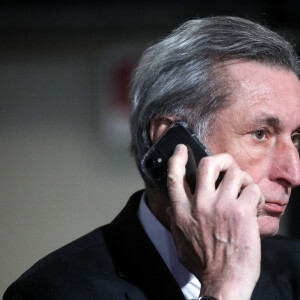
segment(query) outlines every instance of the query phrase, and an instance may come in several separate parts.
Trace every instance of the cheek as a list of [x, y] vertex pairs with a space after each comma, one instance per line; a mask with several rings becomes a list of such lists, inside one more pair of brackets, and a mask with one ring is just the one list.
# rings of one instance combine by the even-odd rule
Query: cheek
[[237, 159], [237, 163], [242, 170], [246, 172], [252, 177], [253, 181], [253, 183], [259, 184], [259, 185], [268, 180], [269, 168], [270, 170], [269, 165], [267, 161], [263, 159], [255, 159], [257, 160], [251, 159]]
[[270, 156], [260, 149], [250, 149], [243, 143], [234, 146], [227, 150], [228, 153], [232, 155], [236, 162], [242, 170], [248, 173], [252, 178], [254, 183], [258, 184], [266, 178], [267, 178], [269, 173], [270, 167]]
[[225, 134], [219, 134], [215, 140], [211, 140], [207, 145], [211, 152], [216, 154], [219, 153], [227, 153], [231, 155], [242, 170], [248, 173], [252, 178], [253, 182], [258, 184], [265, 179], [269, 177], [268, 176], [271, 164], [272, 156], [269, 149], [263, 148], [256, 145], [251, 145], [251, 142], [245, 136], [239, 137], [229, 137]]

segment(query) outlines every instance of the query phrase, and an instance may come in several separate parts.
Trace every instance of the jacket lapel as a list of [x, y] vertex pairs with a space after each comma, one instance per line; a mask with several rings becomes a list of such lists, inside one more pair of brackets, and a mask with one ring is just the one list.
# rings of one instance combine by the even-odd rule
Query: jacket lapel
[[[185, 300], [180, 288], [143, 229], [137, 215], [137, 211], [143, 191], [140, 191], [132, 196], [125, 207], [120, 213], [104, 230], [104, 235], [110, 251], [114, 258], [119, 276], [131, 283], [140, 290], [132, 289], [125, 292], [129, 299], [144, 299], [163, 300], [167, 299], [178, 300]], [[266, 299], [270, 300], [293, 299], [292, 293], [290, 285], [286, 279], [279, 276], [273, 265], [268, 258], [262, 255], [262, 264], [260, 277], [252, 295], [251, 299]]]
[[126, 206], [114, 220], [107, 227], [105, 233], [105, 238], [116, 264], [120, 276], [135, 285], [139, 287], [146, 297], [146, 299], [153, 299], [157, 300], [162, 299], [183, 300], [185, 299], [178, 285], [160, 256], [146, 234], [141, 225], [137, 215], [137, 211], [143, 190], [132, 196]]

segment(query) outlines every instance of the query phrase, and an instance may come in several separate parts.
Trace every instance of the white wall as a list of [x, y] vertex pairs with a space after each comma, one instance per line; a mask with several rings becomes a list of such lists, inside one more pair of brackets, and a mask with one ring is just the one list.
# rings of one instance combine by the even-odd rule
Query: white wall
[[101, 82], [97, 82], [97, 68], [101, 54], [101, 48], [91, 52], [83, 49], [74, 51], [70, 48], [60, 53], [51, 50], [42, 52], [24, 53], [21, 49], [12, 55], [8, 55], [0, 61], [0, 198], [0, 226], [1, 246], [0, 264], [1, 268], [0, 279], [0, 297], [12, 281], [40, 258], [59, 247], [103, 224], [109, 222], [121, 209], [132, 192], [144, 187], [126, 145], [115, 147], [105, 144], [98, 109], [101, 105]]

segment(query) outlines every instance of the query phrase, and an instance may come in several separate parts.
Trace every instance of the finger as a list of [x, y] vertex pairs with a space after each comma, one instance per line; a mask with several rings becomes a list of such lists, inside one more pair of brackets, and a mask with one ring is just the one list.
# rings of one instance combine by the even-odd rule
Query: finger
[[237, 165], [231, 155], [224, 153], [218, 154], [211, 156], [205, 157], [201, 159], [197, 171], [197, 180], [195, 192], [199, 192], [204, 191], [211, 192], [215, 191], [215, 184], [221, 172], [225, 172], [232, 166], [237, 166]]
[[257, 207], [257, 216], [258, 216], [263, 212], [263, 208], [265, 203], [265, 198], [263, 193], [262, 192], [258, 202]]
[[253, 213], [257, 215], [263, 210], [263, 207], [265, 202], [265, 198], [259, 186], [256, 184], [250, 183], [252, 184], [250, 184], [244, 188], [239, 197], [239, 201], [243, 202], [248, 205], [253, 209]]
[[185, 145], [180, 144], [176, 146], [173, 154], [170, 158], [168, 162], [168, 174], [167, 179], [169, 198], [170, 203], [171, 207], [173, 207], [179, 204], [185, 203], [188, 199], [185, 189], [185, 166], [187, 162], [188, 158], [187, 149]]
[[241, 189], [247, 186], [253, 182], [252, 177], [247, 173], [243, 171], [238, 167], [234, 166], [232, 166], [226, 171], [225, 175], [220, 184], [218, 188], [218, 192], [220, 196], [221, 194], [221, 199], [236, 199], [241, 191]]

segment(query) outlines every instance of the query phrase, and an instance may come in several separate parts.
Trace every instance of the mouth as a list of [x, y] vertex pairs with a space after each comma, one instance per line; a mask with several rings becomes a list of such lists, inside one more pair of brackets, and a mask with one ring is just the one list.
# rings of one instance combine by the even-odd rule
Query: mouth
[[287, 206], [287, 203], [278, 201], [266, 201], [264, 205], [264, 209], [267, 213], [272, 214], [280, 215], [283, 214]]

